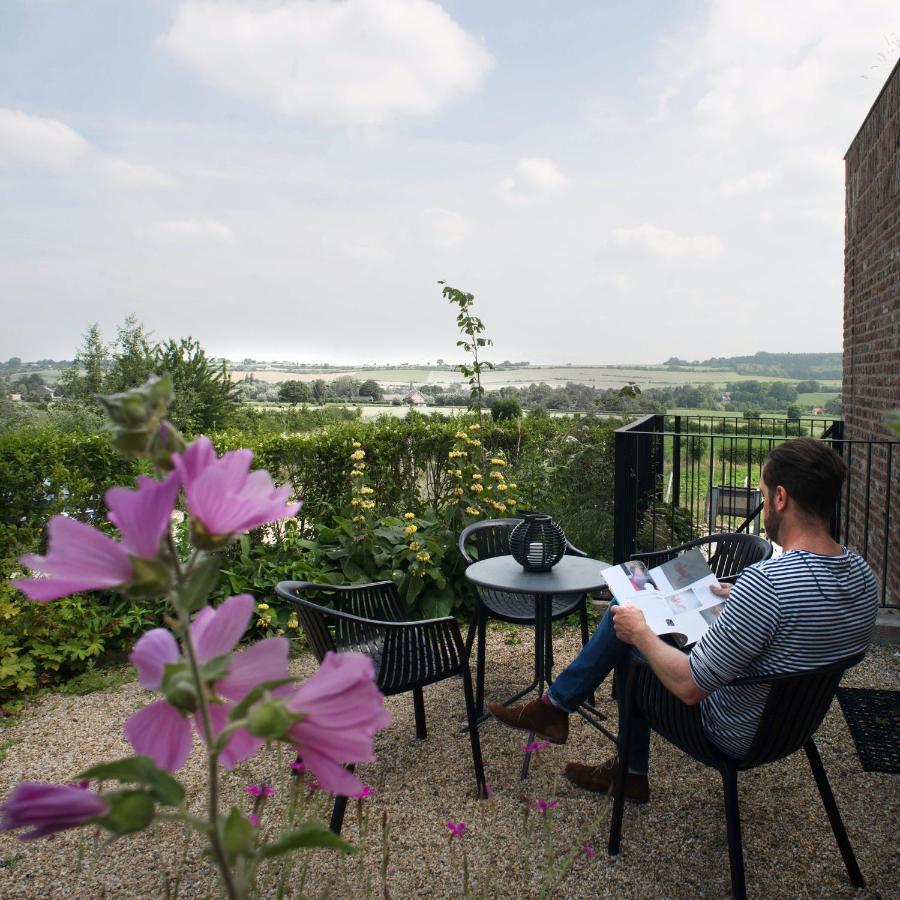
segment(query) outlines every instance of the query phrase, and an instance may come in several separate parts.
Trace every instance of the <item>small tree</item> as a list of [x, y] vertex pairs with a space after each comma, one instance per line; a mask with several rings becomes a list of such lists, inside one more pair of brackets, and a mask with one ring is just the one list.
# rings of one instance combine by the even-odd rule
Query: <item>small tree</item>
[[308, 384], [304, 382], [295, 380], [282, 382], [278, 390], [278, 398], [281, 402], [293, 404], [304, 403], [308, 403], [312, 398], [312, 392]]
[[491, 416], [494, 421], [500, 421], [521, 418], [522, 414], [521, 406], [518, 400], [513, 397], [497, 397], [491, 400], [490, 408]]
[[59, 382], [59, 387], [63, 395], [71, 399], [85, 401], [102, 391], [105, 373], [109, 362], [109, 351], [103, 340], [99, 325], [95, 321], [83, 336], [81, 347], [77, 351], [73, 365], [62, 373]]
[[372, 379], [368, 379], [359, 386], [358, 393], [360, 397], [369, 397], [374, 400], [378, 401], [383, 399], [384, 393], [382, 389], [378, 383]]

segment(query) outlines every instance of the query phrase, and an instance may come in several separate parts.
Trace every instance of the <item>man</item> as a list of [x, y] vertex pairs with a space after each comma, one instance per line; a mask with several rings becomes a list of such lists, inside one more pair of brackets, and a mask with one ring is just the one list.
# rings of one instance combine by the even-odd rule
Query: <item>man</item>
[[[620, 692], [625, 684], [629, 654], [640, 652], [663, 684], [686, 704], [700, 704], [704, 731], [721, 750], [737, 759], [745, 755], [752, 743], [768, 693], [765, 686], [728, 686], [737, 677], [809, 670], [868, 648], [878, 608], [877, 586], [870, 569], [860, 557], [831, 540], [829, 520], [846, 474], [846, 464], [827, 444], [811, 438], [797, 438], [775, 447], [764, 462], [759, 486], [764, 500], [764, 520], [767, 537], [781, 546], [784, 554], [745, 569], [734, 585], [721, 585], [713, 591], [728, 601], [708, 631], [687, 654], [661, 640], [649, 628], [639, 607], [612, 603], [589, 642], [541, 698], [516, 707], [488, 704], [493, 717], [511, 727], [533, 732], [556, 744], [566, 743], [569, 718], [615, 667]], [[625, 791], [627, 800], [645, 803], [649, 798], [649, 724], [634, 720]], [[597, 766], [569, 762], [564, 774], [578, 786], [593, 792], [609, 792], [617, 771], [616, 756]], [[622, 731], [623, 703], [619, 695], [619, 727]]]

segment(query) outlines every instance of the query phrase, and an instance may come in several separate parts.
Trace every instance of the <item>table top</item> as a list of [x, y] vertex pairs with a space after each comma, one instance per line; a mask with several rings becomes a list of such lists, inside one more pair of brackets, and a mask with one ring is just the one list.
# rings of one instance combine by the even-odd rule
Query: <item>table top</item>
[[525, 572], [520, 564], [510, 554], [477, 561], [468, 566], [465, 572], [466, 578], [472, 583], [482, 587], [535, 595], [556, 595], [581, 593], [604, 587], [605, 582], [601, 574], [602, 570], [609, 567], [608, 563], [593, 559], [567, 555], [549, 572], [543, 573]]

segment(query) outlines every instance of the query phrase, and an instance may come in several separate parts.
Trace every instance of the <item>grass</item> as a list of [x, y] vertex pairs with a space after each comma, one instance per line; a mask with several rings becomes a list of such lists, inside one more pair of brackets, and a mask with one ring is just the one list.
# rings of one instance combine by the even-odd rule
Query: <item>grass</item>
[[9, 750], [18, 743], [20, 739], [11, 739], [0, 742], [0, 763], [2, 763], [5, 759]]
[[84, 695], [107, 689], [116, 689], [135, 680], [135, 671], [129, 666], [106, 669], [91, 668], [73, 677], [59, 688], [60, 692], [67, 695]]

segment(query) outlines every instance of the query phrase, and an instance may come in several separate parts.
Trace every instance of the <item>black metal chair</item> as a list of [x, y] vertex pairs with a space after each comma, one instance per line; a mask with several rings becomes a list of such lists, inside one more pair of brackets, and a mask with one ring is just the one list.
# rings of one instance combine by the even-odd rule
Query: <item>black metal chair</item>
[[772, 544], [760, 536], [746, 533], [730, 532], [712, 534], [693, 540], [678, 546], [661, 550], [632, 554], [629, 559], [643, 562], [649, 569], [660, 565], [693, 548], [707, 548], [707, 564], [721, 583], [733, 583], [741, 572], [750, 565], [771, 558], [773, 551]]
[[[276, 594], [297, 608], [298, 617], [319, 662], [331, 651], [357, 651], [367, 655], [374, 661], [377, 687], [386, 695], [412, 692], [417, 739], [427, 738], [423, 687], [456, 675], [462, 678], [477, 791], [479, 798], [486, 797], [485, 779], [469, 663], [469, 655], [456, 619], [452, 617], [412, 621], [406, 620], [396, 586], [389, 581], [358, 585], [342, 586], [300, 582], [281, 582], [276, 587]], [[331, 823], [332, 831], [340, 834], [347, 798], [338, 796], [335, 801]], [[313, 594], [332, 605], [316, 603], [300, 594]]]
[[624, 785], [633, 719], [636, 712], [650, 724], [652, 729], [696, 760], [719, 771], [723, 781], [731, 876], [732, 896], [738, 900], [746, 897], [737, 782], [737, 773], [779, 760], [803, 748], [807, 757], [851, 882], [857, 889], [865, 886], [813, 737], [829, 708], [844, 671], [861, 661], [865, 653], [859, 653], [831, 664], [801, 673], [771, 675], [735, 679], [731, 685], [768, 685], [769, 692], [753, 744], [743, 759], [733, 759], [714, 746], [704, 733], [699, 705], [688, 706], [667, 690], [643, 658], [633, 657], [630, 664], [625, 695], [625, 710], [617, 780], [613, 788], [614, 802], [609, 841], [609, 855], [619, 853], [624, 805]]
[[[485, 671], [486, 628], [488, 617], [519, 625], [536, 625], [534, 600], [531, 596], [481, 588], [474, 590], [475, 610], [466, 639], [466, 646], [469, 651], [477, 634], [475, 704], [478, 717], [483, 716]], [[510, 554], [509, 537], [513, 528], [523, 520], [516, 518], [507, 518], [481, 521], [468, 526], [461, 532], [458, 543], [459, 550], [467, 565], [479, 560]], [[555, 621], [575, 613], [579, 615], [583, 645], [590, 638], [587, 615], [586, 594], [553, 597], [551, 603], [551, 619]], [[507, 702], [513, 702], [533, 690], [538, 683], [537, 663], [539, 636], [535, 628], [535, 678], [532, 684]], [[566, 554], [583, 557], [588, 555], [567, 541]], [[551, 668], [554, 661], [550, 658], [548, 662]], [[552, 654], [552, 647], [547, 651]]]

